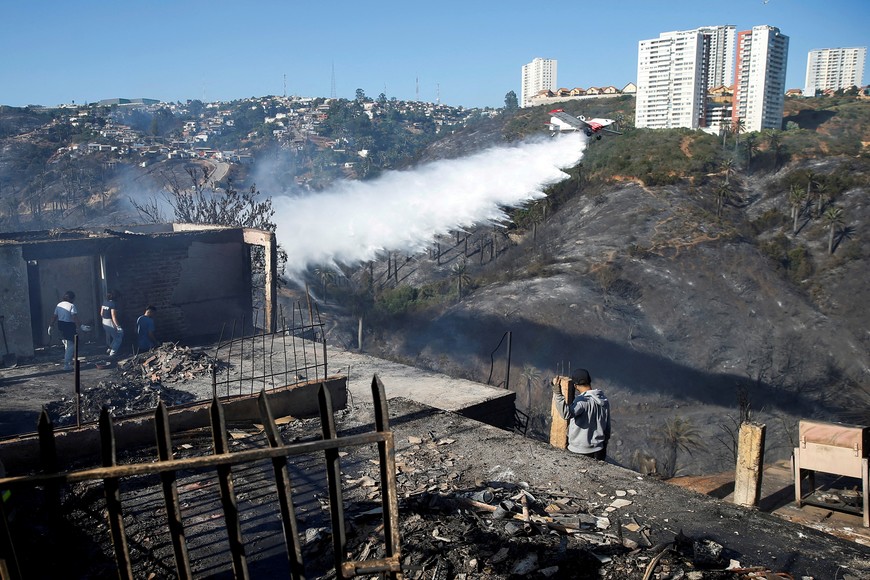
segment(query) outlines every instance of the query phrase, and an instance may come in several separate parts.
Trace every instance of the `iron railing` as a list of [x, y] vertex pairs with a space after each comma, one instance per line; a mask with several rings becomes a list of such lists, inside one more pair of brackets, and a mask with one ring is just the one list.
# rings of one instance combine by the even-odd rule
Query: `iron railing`
[[[39, 433], [42, 474], [0, 477], [0, 490], [33, 489], [40, 486], [47, 491], [47, 501], [58, 501], [62, 485], [83, 482], [102, 482], [109, 528], [119, 579], [133, 579], [133, 566], [124, 521], [124, 508], [120, 485], [123, 480], [149, 475], [159, 474], [166, 511], [166, 523], [171, 540], [176, 573], [179, 579], [194, 578], [176, 479], [178, 472], [194, 470], [214, 470], [219, 481], [220, 499], [229, 542], [233, 575], [238, 579], [249, 578], [248, 564], [240, 520], [240, 510], [233, 483], [233, 467], [270, 460], [272, 464], [286, 550], [292, 579], [304, 579], [304, 564], [288, 466], [289, 457], [324, 452], [332, 531], [334, 567], [337, 578], [350, 578], [364, 574], [381, 574], [401, 579], [400, 546], [394, 436], [389, 427], [388, 411], [383, 383], [375, 374], [371, 385], [374, 407], [375, 431], [338, 437], [331, 398], [325, 383], [321, 383], [318, 395], [322, 433], [321, 439], [287, 445], [283, 442], [268, 402], [265, 390], [261, 390], [258, 401], [268, 447], [231, 452], [222, 404], [216, 397], [211, 404], [213, 455], [173, 459], [168, 410], [161, 401], [155, 412], [157, 460], [118, 465], [113, 418], [105, 407], [99, 421], [102, 457], [101, 467], [59, 472], [53, 428], [45, 412], [40, 420]], [[373, 444], [378, 446], [384, 543], [384, 558], [356, 561], [345, 559], [347, 545], [339, 457], [340, 449]], [[24, 579], [16, 554], [16, 540], [11, 532], [7, 516], [0, 501], [0, 580]]]

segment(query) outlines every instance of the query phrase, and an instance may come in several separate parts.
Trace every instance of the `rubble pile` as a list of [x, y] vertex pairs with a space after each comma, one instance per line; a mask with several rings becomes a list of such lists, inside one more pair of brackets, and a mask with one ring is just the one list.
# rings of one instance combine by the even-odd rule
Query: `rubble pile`
[[[133, 381], [116, 382], [112, 381], [102, 381], [95, 387], [83, 390], [80, 396], [81, 406], [81, 423], [97, 421], [103, 406], [108, 407], [113, 417], [125, 416], [155, 409], [160, 401], [169, 406], [193, 401], [196, 397], [188, 392], [157, 384], [144, 384]], [[49, 403], [45, 408], [56, 427], [76, 425], [76, 411], [75, 398], [65, 398]]]
[[169, 342], [165, 343], [149, 351], [138, 354], [119, 363], [119, 369], [124, 377], [146, 380], [152, 384], [172, 382], [179, 382], [183, 383], [194, 378], [211, 374], [213, 370], [219, 371], [223, 363], [212, 358], [202, 351], [195, 351], [188, 347]]
[[[213, 369], [223, 365], [200, 351], [195, 351], [188, 347], [167, 342], [150, 351], [119, 361], [109, 378], [100, 382], [94, 387], [84, 386], [80, 396], [80, 421], [84, 423], [98, 420], [102, 407], [107, 406], [115, 418], [155, 409], [160, 400], [169, 406], [190, 402], [197, 398], [187, 391], [166, 386], [167, 383], [182, 384], [195, 378], [210, 375]], [[57, 401], [53, 401], [45, 407], [55, 425], [60, 426], [76, 425], [76, 397], [69, 398], [65, 397]], [[110, 361], [97, 361], [95, 365], [110, 365]]]
[[[616, 490], [611, 494], [531, 487], [527, 482], [465, 481], [455, 465], [463, 458], [449, 450], [453, 440], [409, 437], [410, 448], [397, 454], [397, 474], [403, 566], [407, 578], [534, 578], [675, 579], [774, 578], [772, 571], [762, 568], [745, 568], [729, 556], [728, 548], [706, 538], [691, 538], [679, 533], [669, 541], [652, 544], [649, 525], [630, 511], [635, 490]], [[384, 557], [382, 542], [372, 541], [378, 534], [359, 523], [373, 512], [367, 511], [356, 518], [354, 533], [349, 536], [350, 556], [358, 560]], [[379, 497], [377, 467], [371, 463], [373, 469], [360, 477], [345, 480], [345, 488], [372, 500]]]

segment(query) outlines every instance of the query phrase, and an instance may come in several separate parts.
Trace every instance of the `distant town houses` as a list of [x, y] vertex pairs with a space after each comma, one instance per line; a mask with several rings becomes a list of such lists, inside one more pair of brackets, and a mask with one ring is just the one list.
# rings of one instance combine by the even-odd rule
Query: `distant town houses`
[[[317, 149], [329, 149], [340, 155], [337, 165], [351, 171], [369, 154], [367, 149], [356, 150], [348, 139], [330, 139], [320, 134], [322, 125], [327, 121], [333, 99], [269, 96], [229, 102], [202, 103], [198, 101], [166, 103], [150, 99], [108, 99], [97, 104], [57, 107], [65, 113], [53, 121], [54, 125], [65, 124], [93, 136], [89, 142], [58, 148], [50, 162], [55, 163], [65, 159], [99, 154], [106, 157], [108, 163], [126, 163], [146, 167], [160, 160], [212, 160], [243, 165], [254, 164], [255, 155], [250, 148], [227, 149], [217, 145], [227, 141], [223, 136], [236, 130], [242, 117], [249, 125], [251, 111], [255, 111], [256, 126], [247, 133], [238, 136], [239, 140], [260, 140], [266, 135], [281, 147], [294, 151], [302, 151], [307, 143]], [[395, 111], [410, 117], [427, 117], [439, 131], [444, 127], [463, 125], [474, 117], [501, 114], [498, 110], [467, 109], [434, 103], [366, 99], [360, 103], [363, 112], [371, 121]], [[166, 115], [168, 110], [173, 116], [185, 119], [178, 128], [164, 138], [133, 128], [131, 121], [138, 116], [140, 129], [143, 115], [148, 119]], [[420, 122], [408, 122], [408, 130], [421, 129]]]
[[569, 88], [561, 88], [554, 90], [544, 89], [540, 90], [530, 97], [527, 106], [532, 106], [552, 104], [562, 102], [594, 98], [611, 97], [626, 95], [634, 95], [638, 89], [634, 83], [628, 83], [621, 89], [611, 85], [602, 87], [591, 86], [587, 88], [579, 87]]

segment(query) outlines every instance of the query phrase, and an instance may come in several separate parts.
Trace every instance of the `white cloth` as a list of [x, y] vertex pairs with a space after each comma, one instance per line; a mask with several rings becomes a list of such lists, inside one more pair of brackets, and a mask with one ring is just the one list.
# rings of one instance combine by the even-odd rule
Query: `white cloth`
[[57, 304], [55, 311], [58, 321], [63, 322], [74, 322], [73, 318], [77, 313], [77, 308], [73, 303], [66, 301], [62, 301]]

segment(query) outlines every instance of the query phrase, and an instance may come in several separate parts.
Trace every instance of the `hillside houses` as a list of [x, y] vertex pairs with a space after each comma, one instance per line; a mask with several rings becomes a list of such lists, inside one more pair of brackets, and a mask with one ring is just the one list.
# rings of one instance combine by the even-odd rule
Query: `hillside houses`
[[530, 106], [550, 104], [575, 100], [580, 100], [592, 98], [611, 97], [615, 97], [623, 95], [634, 95], [638, 89], [634, 83], [629, 83], [620, 89], [614, 86], [597, 87], [593, 86], [586, 88], [581, 87], [567, 88], [560, 88], [556, 90], [541, 90], [529, 99]]
[[[317, 148], [328, 148], [338, 153], [349, 153], [358, 158], [357, 152], [346, 151], [347, 141], [340, 143], [320, 135], [320, 127], [328, 118], [332, 99], [287, 97], [268, 96], [227, 103], [162, 103], [147, 99], [106, 101], [98, 106], [82, 106], [72, 109], [56, 122], [93, 134], [97, 138], [82, 146], [59, 147], [52, 161], [68, 156], [103, 154], [122, 162], [126, 160], [144, 166], [160, 159], [213, 159], [245, 164], [254, 163], [254, 154], [248, 149], [235, 150], [212, 144], [236, 130], [238, 118], [243, 117], [250, 111], [256, 119], [262, 118], [262, 125], [256, 126], [245, 135], [239, 135], [239, 140], [253, 140], [265, 133], [281, 146], [293, 150], [301, 150], [307, 141]], [[443, 127], [460, 125], [482, 112], [443, 105], [438, 103], [388, 101], [382, 100], [367, 100], [361, 103], [365, 115], [374, 122], [396, 110], [407, 117], [421, 117], [431, 120], [439, 132]], [[163, 138], [135, 128], [128, 121], [136, 110], [141, 117], [169, 112], [174, 117], [183, 119], [170, 136]], [[410, 121], [409, 130], [421, 129], [420, 122]], [[611, 92], [617, 89], [610, 87], [602, 90]]]

